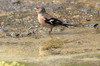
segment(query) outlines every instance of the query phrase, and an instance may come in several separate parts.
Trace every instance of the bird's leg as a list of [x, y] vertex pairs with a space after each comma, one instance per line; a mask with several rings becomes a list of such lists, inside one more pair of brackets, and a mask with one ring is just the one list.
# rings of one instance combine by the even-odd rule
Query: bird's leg
[[50, 28], [49, 35], [51, 34], [52, 30], [52, 28]]

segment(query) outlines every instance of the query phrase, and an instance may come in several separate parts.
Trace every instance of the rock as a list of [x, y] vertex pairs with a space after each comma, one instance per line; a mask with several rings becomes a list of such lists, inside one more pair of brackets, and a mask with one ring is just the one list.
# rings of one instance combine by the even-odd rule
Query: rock
[[29, 30], [34, 29], [34, 27], [31, 23], [30, 26], [28, 29]]
[[11, 37], [11, 34], [7, 33], [2, 36], [6, 37]]
[[0, 29], [0, 32], [8, 32], [8, 30]]
[[27, 32], [26, 35], [26, 36], [30, 36], [34, 34], [34, 31], [29, 31], [31, 32]]
[[95, 28], [100, 24], [95, 24], [94, 27]]
[[86, 21], [91, 21], [91, 19], [90, 18], [86, 18]]
[[13, 32], [12, 34], [11, 32], [11, 37], [17, 38], [22, 36], [21, 35], [21, 34]]
[[22, 32], [23, 36], [26, 36], [24, 37], [29, 36], [30, 36], [34, 35], [35, 31], [34, 33], [34, 27], [32, 25], [31, 27], [27, 29], [23, 34]]
[[87, 24], [83, 26], [86, 27], [93, 28], [100, 27], [100, 25], [98, 24]]
[[96, 9], [100, 9], [100, 3], [96, 3], [95, 7]]
[[90, 13], [91, 11], [91, 9], [87, 8], [82, 8], [81, 11], [82, 11], [86, 14]]
[[29, 32], [25, 35], [30, 36], [34, 33]]
[[35, 25], [36, 28], [40, 27], [38, 26], [40, 25]]
[[5, 22], [1, 22], [1, 24], [0, 24], [3, 29], [6, 25], [5, 24]]
[[21, 4], [21, 1], [14, 1], [16, 2], [12, 2], [12, 4]]
[[94, 28], [100, 28], [100, 24], [96, 24], [95, 23]]

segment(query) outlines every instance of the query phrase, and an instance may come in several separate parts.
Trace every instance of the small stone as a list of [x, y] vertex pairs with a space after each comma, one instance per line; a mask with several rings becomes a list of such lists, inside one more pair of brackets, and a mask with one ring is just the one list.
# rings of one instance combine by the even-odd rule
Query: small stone
[[98, 24], [94, 24], [94, 28], [100, 28], [100, 25]]
[[11, 34], [7, 33], [8, 34], [4, 34], [4, 37], [11, 37]]
[[6, 25], [5, 22], [1, 22], [1, 24], [0, 24], [3, 29]]
[[16, 34], [16, 37], [19, 37], [20, 35], [21, 34]]
[[84, 8], [80, 10], [82, 11], [86, 14], [90, 13], [91, 11], [92, 10], [88, 8]]
[[96, 3], [95, 7], [100, 7], [100, 3]]
[[16, 33], [12, 32], [14, 33], [11, 33], [11, 37], [15, 37], [13, 38], [17, 37], [15, 38], [22, 36], [20, 34]]
[[95, 28], [100, 24], [95, 24], [94, 27]]
[[18, 1], [13, 1], [12, 4], [21, 4], [21, 1], [20, 1], [16, 0]]
[[36, 26], [36, 28], [40, 26], [36, 25], [35, 28]]
[[99, 51], [100, 51], [100, 49], [95, 49]]
[[32, 29], [30, 29], [26, 31], [25, 34], [26, 36], [30, 36], [34, 34], [34, 30]]
[[86, 19], [86, 21], [91, 21], [91, 19]]
[[28, 35], [26, 36], [31, 36], [33, 34], [30, 32], [26, 34]]
[[28, 29], [28, 30], [33, 29], [34, 29], [34, 26], [31, 24], [29, 28]]
[[0, 32], [8, 32], [8, 30], [0, 29]]
[[84, 27], [95, 28], [99, 26], [99, 24], [88, 24], [84, 25]]

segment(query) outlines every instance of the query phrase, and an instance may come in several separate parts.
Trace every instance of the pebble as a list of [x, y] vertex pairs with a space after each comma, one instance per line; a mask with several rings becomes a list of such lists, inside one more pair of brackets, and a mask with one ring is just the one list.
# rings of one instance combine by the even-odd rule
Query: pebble
[[0, 32], [8, 32], [8, 30], [0, 29]]
[[12, 4], [21, 4], [21, 1], [15, 1], [17, 2], [13, 2]]
[[26, 35], [26, 36], [30, 36], [34, 34], [32, 32], [28, 32]]
[[32, 31], [28, 31], [26, 34], [26, 36], [29, 36], [34, 34], [34, 30], [30, 30]]
[[91, 19], [90, 18], [86, 18], [86, 21], [91, 21]]
[[17, 38], [22, 36], [21, 35], [21, 34], [13, 32], [14, 33], [10, 33], [11, 37]]
[[94, 28], [100, 28], [100, 24], [96, 24], [95, 23]]
[[90, 13], [91, 11], [91, 9], [87, 8], [82, 8], [81, 11], [82, 11], [86, 14]]
[[100, 7], [100, 3], [96, 3], [95, 7]]
[[86, 27], [93, 28], [100, 27], [100, 25], [98, 24], [87, 24], [83, 26]]
[[7, 33], [7, 34], [2, 35], [5, 37], [11, 37], [11, 34]]

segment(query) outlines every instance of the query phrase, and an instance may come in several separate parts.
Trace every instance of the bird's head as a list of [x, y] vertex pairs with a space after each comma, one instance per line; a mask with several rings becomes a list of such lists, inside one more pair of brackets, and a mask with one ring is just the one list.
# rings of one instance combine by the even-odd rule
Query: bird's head
[[46, 11], [44, 7], [37, 7], [33, 9], [36, 10], [37, 13], [41, 14], [45, 14], [46, 12]]

